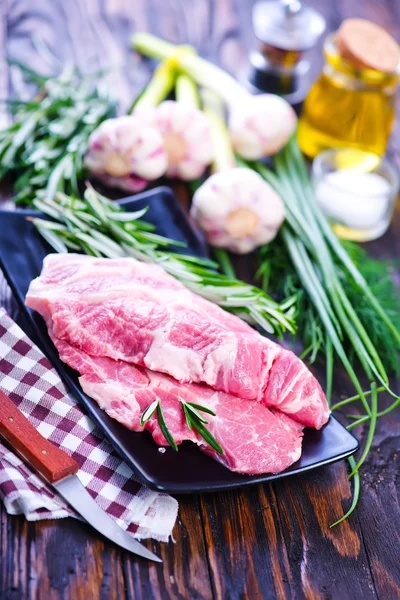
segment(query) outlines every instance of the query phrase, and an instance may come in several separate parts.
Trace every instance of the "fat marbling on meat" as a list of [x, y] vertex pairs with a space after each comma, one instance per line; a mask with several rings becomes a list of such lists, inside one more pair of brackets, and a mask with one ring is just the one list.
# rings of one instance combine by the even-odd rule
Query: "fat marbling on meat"
[[93, 357], [104, 357], [137, 365], [168, 375], [182, 383], [203, 383], [215, 390], [268, 407], [275, 407], [303, 425], [319, 428], [329, 419], [329, 410], [323, 391], [315, 378], [302, 361], [291, 352], [262, 336], [240, 319], [190, 291], [156, 265], [139, 262], [133, 258], [107, 259], [72, 254], [62, 255], [48, 255], [45, 259], [41, 275], [31, 283], [26, 300], [27, 305], [39, 312], [51, 326], [54, 337]]

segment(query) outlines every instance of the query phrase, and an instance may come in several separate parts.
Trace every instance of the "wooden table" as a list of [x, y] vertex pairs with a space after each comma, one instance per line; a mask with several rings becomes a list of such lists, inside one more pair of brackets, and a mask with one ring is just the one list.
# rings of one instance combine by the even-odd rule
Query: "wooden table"
[[[223, 598], [228, 600], [274, 598], [354, 600], [379, 598], [389, 600], [400, 597], [400, 522], [398, 472], [400, 410], [380, 420], [372, 451], [362, 471], [362, 494], [357, 512], [339, 527], [330, 530], [328, 525], [338, 518], [349, 505], [351, 491], [344, 462], [301, 476], [236, 492], [181, 497], [179, 517], [174, 533], [175, 543], [163, 544], [148, 542], [148, 546], [163, 557], [163, 565], [151, 565], [120, 550], [103, 540], [90, 528], [75, 520], [29, 523], [22, 517], [9, 517], [1, 505], [0, 599], [144, 599], [163, 598], [196, 599]], [[6, 64], [6, 55], [28, 63], [35, 68], [49, 69], [33, 48], [33, 43], [43, 39], [61, 62], [68, 59], [76, 62], [85, 70], [114, 66], [108, 82], [120, 93], [126, 106], [149, 75], [130, 52], [129, 39], [132, 31], [147, 30], [176, 42], [188, 42], [196, 46], [199, 52], [239, 75], [246, 68], [247, 52], [253, 41], [251, 30], [251, 1], [238, 0], [19, 0], [0, 0], [0, 98], [23, 85]], [[325, 0], [307, 0], [325, 14], [329, 30], [336, 29], [344, 17], [361, 16], [382, 24], [400, 41], [400, 4], [394, 0], [345, 2]], [[390, 232], [368, 247], [375, 256], [400, 257], [400, 216], [398, 212]], [[0, 285], [0, 301], [15, 315], [16, 309], [3, 281]], [[335, 381], [335, 396], [352, 394], [339, 372]], [[393, 145], [390, 156], [400, 166], [399, 150]], [[320, 47], [316, 53], [316, 71], [321, 65]], [[180, 197], [187, 198], [184, 186], [178, 186]], [[360, 427], [356, 433], [362, 438], [365, 433]]]

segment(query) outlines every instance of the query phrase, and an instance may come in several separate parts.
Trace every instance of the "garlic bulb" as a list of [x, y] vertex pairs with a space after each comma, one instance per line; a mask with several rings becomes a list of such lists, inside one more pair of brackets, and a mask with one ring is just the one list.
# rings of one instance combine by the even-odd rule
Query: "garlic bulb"
[[224, 248], [240, 254], [248, 253], [263, 244], [270, 242], [276, 235], [284, 219], [284, 206], [282, 200], [270, 185], [257, 173], [247, 168], [234, 168], [226, 171], [222, 171], [211, 176], [194, 194], [191, 213], [196, 223], [204, 232], [207, 240], [213, 246]]
[[156, 106], [141, 105], [134, 111], [134, 115], [157, 129], [163, 138], [163, 145], [168, 159], [167, 175], [185, 180], [192, 180], [200, 177], [213, 158], [213, 151], [208, 121], [204, 114], [197, 108], [183, 103], [167, 100]]
[[136, 192], [144, 189], [148, 181], [156, 179], [165, 173], [167, 166], [167, 157], [164, 150], [162, 137], [158, 131], [133, 115], [105, 120], [90, 136], [88, 151], [85, 158], [85, 163], [89, 171], [105, 183], [127, 191]]
[[230, 112], [230, 120], [229, 124], [233, 145], [236, 152], [245, 159], [254, 160], [274, 154], [283, 147], [295, 130], [297, 122], [297, 118], [293, 109], [283, 98], [270, 94], [264, 94], [253, 96], [237, 81], [229, 74], [219, 67], [198, 56], [190, 47], [179, 47], [147, 33], [135, 33], [132, 39], [133, 46], [142, 54], [163, 60], [169, 58], [173, 58], [181, 70], [203, 87], [211, 90], [223, 99]]
[[260, 94], [262, 95], [243, 97], [231, 104], [229, 120], [229, 127], [232, 143], [235, 150], [241, 157], [250, 160], [256, 160], [276, 153], [284, 146], [294, 132], [297, 124], [297, 119], [294, 109], [282, 98], [272, 94]]

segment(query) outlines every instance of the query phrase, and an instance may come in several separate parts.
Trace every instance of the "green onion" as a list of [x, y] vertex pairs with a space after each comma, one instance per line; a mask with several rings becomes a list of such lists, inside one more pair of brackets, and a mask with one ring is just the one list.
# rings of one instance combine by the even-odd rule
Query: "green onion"
[[[353, 402], [360, 400], [360, 397], [357, 393], [357, 395], [350, 397], [347, 398], [339, 402], [332, 406], [331, 407], [331, 411], [336, 410]], [[364, 391], [364, 396], [368, 396], [372, 394], [372, 390], [368, 390], [370, 391]], [[378, 388], [377, 391], [378, 393], [382, 392], [386, 390], [386, 388], [382, 386], [382, 387]]]
[[[389, 357], [385, 362], [397, 366], [400, 347], [400, 336], [397, 326], [384, 308], [385, 304], [398, 306], [398, 299], [392, 289], [386, 266], [380, 267], [378, 272], [383, 274], [378, 283], [382, 281], [382, 302], [377, 298], [356, 265], [334, 233], [315, 200], [304, 159], [294, 138], [274, 159], [275, 173], [271, 173], [264, 165], [257, 163], [251, 165], [277, 190], [285, 203], [287, 214], [287, 221], [281, 229], [279, 240], [260, 252], [263, 262], [257, 273], [269, 290], [274, 276], [274, 256], [280, 253], [279, 244], [283, 246], [284, 257], [280, 254], [279, 271], [275, 278], [285, 279], [285, 283], [279, 286], [287, 294], [297, 295], [299, 330], [306, 334], [308, 342], [302, 354], [314, 360], [318, 352], [323, 349], [326, 356], [326, 391], [329, 402], [332, 394], [333, 366], [336, 358], [340, 359], [358, 394], [335, 404], [332, 411], [358, 400], [362, 402], [366, 414], [355, 416], [356, 420], [346, 427], [350, 430], [363, 423], [368, 423], [368, 432], [362, 453], [357, 463], [351, 458], [351, 475], [355, 480], [353, 503], [348, 512], [336, 524], [348, 517], [357, 505], [360, 489], [358, 471], [369, 453], [374, 437], [377, 419], [400, 405], [400, 399], [389, 389], [388, 378], [379, 350], [382, 346]], [[382, 391], [389, 391], [396, 400], [384, 411], [378, 411], [378, 394]], [[370, 383], [370, 391], [364, 392], [354, 367], [354, 357], [362, 368]], [[369, 266], [372, 259], [366, 259], [354, 251], [360, 263], [376, 273], [376, 264]], [[360, 318], [359, 307], [368, 314], [368, 318]]]
[[193, 79], [200, 85], [210, 89], [222, 97], [228, 104], [242, 96], [249, 96], [247, 90], [225, 71], [219, 67], [199, 57], [191, 46], [176, 46], [148, 33], [137, 33], [132, 36], [132, 46], [140, 53], [149, 57], [164, 60], [169, 58], [173, 60], [181, 71]]
[[[313, 205], [314, 213], [322, 230], [324, 235], [337, 256], [351, 275], [356, 283], [365, 295], [382, 320], [386, 325], [400, 346], [400, 332], [389, 317], [384, 309], [368, 285], [365, 279], [355, 265], [330, 226], [317, 203], [314, 200]], [[307, 169], [298, 144], [292, 143], [291, 151], [296, 158], [297, 169], [306, 185], [307, 192], [312, 196], [313, 194], [308, 176]]]
[[156, 68], [152, 78], [140, 96], [134, 104], [133, 109], [134, 110], [140, 106], [156, 106], [165, 99], [172, 90], [175, 82], [175, 69], [173, 63], [167, 59]]
[[328, 404], [330, 405], [332, 396], [333, 378], [334, 356], [333, 346], [331, 338], [327, 334], [326, 339], [326, 396]]
[[375, 383], [372, 383], [371, 393], [371, 408], [370, 423], [367, 438], [362, 454], [357, 463], [353, 468], [349, 476], [352, 477], [359, 469], [365, 460], [368, 454], [371, 447], [375, 431], [377, 418], [378, 408], [378, 400], [377, 387]]
[[[384, 416], [388, 414], [395, 409], [400, 406], [400, 397], [397, 397], [395, 401], [388, 407], [382, 411], [377, 412], [377, 416], [378, 418]], [[360, 418], [355, 422], [347, 426], [347, 429], [350, 430], [357, 426], [366, 422], [372, 417], [368, 416], [365, 416]], [[349, 417], [353, 418], [357, 418], [359, 416], [353, 415], [349, 415]]]
[[[348, 518], [356, 508], [357, 506], [360, 494], [360, 476], [358, 472], [354, 472], [354, 487], [352, 503], [348, 511], [339, 519], [335, 522], [330, 525], [330, 529], [336, 526]], [[353, 457], [349, 457], [348, 461], [352, 470], [354, 470], [356, 466], [356, 463]]]

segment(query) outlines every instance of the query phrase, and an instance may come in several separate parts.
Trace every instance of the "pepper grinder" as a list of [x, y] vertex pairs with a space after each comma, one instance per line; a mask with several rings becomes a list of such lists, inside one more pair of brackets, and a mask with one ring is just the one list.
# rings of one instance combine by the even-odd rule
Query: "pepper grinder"
[[307, 52], [313, 48], [325, 30], [326, 22], [322, 15], [314, 9], [301, 4], [300, 0], [270, 0], [257, 2], [253, 9], [253, 28], [258, 44], [258, 48], [250, 53], [250, 71], [248, 75], [248, 82], [253, 92], [265, 92], [277, 94], [283, 97], [292, 104], [296, 104], [302, 101], [305, 97], [310, 84], [309, 78], [310, 62]]

